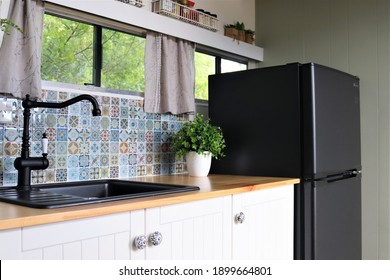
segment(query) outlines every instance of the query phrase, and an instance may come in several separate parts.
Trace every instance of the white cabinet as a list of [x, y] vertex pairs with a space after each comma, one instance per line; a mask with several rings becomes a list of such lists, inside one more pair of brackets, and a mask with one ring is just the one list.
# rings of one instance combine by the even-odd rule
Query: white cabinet
[[[162, 236], [162, 242], [157, 246], [148, 245], [143, 251], [145, 259], [268, 259], [293, 260], [293, 240], [294, 236], [293, 225], [294, 216], [293, 191], [293, 185], [249, 192], [217, 198], [146, 209], [146, 217], [145, 232], [148, 238], [154, 232], [159, 232]], [[236, 221], [236, 215], [242, 212], [245, 216], [245, 220], [242, 224]]]
[[[281, 187], [176, 204], [121, 213], [7, 230], [0, 231], [0, 259], [106, 259], [162, 259], [293, 259], [293, 186]], [[148, 240], [146, 248], [138, 250], [134, 243], [135, 237], [145, 235]], [[155, 232], [159, 232], [162, 236], [162, 243], [154, 247], [149, 240], [150, 235]], [[241, 212], [245, 214], [245, 221], [239, 223], [235, 221], [235, 215]]]
[[229, 259], [231, 255], [231, 196], [225, 196], [216, 198], [202, 200], [183, 203], [161, 207], [146, 209], [146, 231], [147, 235], [157, 231], [162, 234], [163, 239], [160, 245], [156, 246], [148, 246], [145, 251], [146, 255], [146, 259]]
[[130, 221], [130, 212], [121, 213], [102, 216], [34, 226], [1, 231], [0, 236], [0, 259], [71, 259], [75, 260], [82, 259], [129, 259], [130, 255], [130, 236], [131, 232]]
[[233, 212], [235, 216], [242, 212], [245, 216], [245, 220], [242, 223], [235, 221], [232, 232], [233, 236], [232, 251], [232, 259], [293, 259], [293, 235], [294, 237], [293, 226], [294, 213], [293, 204], [293, 186], [286, 186], [263, 190], [233, 195]]

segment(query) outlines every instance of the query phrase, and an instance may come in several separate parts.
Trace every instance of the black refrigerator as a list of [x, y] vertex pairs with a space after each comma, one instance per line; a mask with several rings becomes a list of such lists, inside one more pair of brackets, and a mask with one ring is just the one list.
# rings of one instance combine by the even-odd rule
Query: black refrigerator
[[222, 128], [226, 142], [226, 157], [212, 163], [211, 173], [300, 178], [300, 184], [294, 186], [295, 207], [294, 212], [294, 259], [361, 259], [361, 157], [360, 124], [359, 79], [355, 76], [313, 63], [300, 64], [293, 63], [284, 65], [213, 75], [209, 76], [209, 115], [212, 123]]

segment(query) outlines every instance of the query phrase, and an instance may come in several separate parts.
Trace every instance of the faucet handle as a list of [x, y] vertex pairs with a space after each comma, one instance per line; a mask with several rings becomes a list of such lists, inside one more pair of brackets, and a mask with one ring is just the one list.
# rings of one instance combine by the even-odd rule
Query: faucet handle
[[46, 134], [47, 133], [43, 133], [41, 143], [42, 141], [42, 154], [45, 158], [48, 154], [48, 140]]

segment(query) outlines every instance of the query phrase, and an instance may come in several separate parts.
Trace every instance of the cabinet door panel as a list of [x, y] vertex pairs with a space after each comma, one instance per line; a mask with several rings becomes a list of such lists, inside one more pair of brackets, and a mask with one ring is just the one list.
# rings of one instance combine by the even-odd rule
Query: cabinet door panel
[[22, 246], [23, 250], [28, 250], [40, 248], [82, 240], [112, 234], [114, 233], [128, 231], [130, 227], [129, 222], [129, 212], [114, 214], [97, 217], [81, 219], [57, 223], [27, 227], [22, 229]]
[[81, 260], [82, 258], [82, 243], [81, 241], [78, 241], [69, 243], [63, 245], [63, 259], [66, 260]]
[[130, 252], [130, 259], [135, 260], [143, 260], [145, 259], [146, 249], [142, 250], [140, 250], [135, 247], [134, 240], [140, 235], [145, 234], [145, 211], [146, 210], [142, 209], [141, 210], [137, 210], [133, 211], [130, 212], [130, 238], [129, 242]]
[[97, 238], [94, 238], [92, 239], [83, 240], [82, 243], [82, 259], [85, 260], [98, 260], [99, 258], [99, 239]]
[[62, 259], [63, 255], [63, 249], [61, 245], [57, 245], [55, 246], [47, 247], [43, 249], [43, 259], [46, 260], [57, 260]]
[[13, 229], [5, 230], [0, 231], [0, 260], [16, 260], [20, 258], [21, 244], [21, 230], [22, 229], [18, 228], [17, 229]]
[[293, 186], [287, 186], [285, 187], [279, 187], [266, 190], [257, 191], [233, 195], [233, 211], [234, 215], [241, 212], [245, 213], [245, 221], [242, 223], [235, 223], [233, 227], [233, 251], [232, 253], [233, 259], [293, 259]]
[[160, 207], [146, 209], [146, 233], [150, 234], [156, 231], [162, 232], [163, 240], [159, 246], [149, 246], [146, 251], [146, 259], [229, 259], [231, 255], [231, 196], [222, 197]]

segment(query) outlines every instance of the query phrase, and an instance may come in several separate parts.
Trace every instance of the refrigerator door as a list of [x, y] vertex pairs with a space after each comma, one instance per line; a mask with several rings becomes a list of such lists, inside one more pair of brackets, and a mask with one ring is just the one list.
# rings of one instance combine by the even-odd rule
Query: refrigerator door
[[340, 260], [338, 259], [350, 260], [361, 259], [362, 255], [361, 238], [362, 240], [361, 225], [361, 176], [360, 175], [347, 179], [327, 182], [326, 180], [312, 183], [313, 189], [313, 226], [313, 236], [312, 240], [313, 244], [313, 258], [323, 260]]
[[300, 102], [299, 79], [299, 64], [287, 65], [242, 71], [209, 76], [209, 115], [212, 123], [222, 128], [226, 143], [225, 157], [212, 163], [211, 173], [227, 174], [256, 175], [288, 177], [300, 177], [301, 171]]
[[303, 119], [304, 177], [310, 179], [316, 179], [325, 177], [328, 175], [351, 169], [361, 169], [360, 122], [359, 83], [359, 78], [334, 69], [314, 64], [304, 64], [301, 68], [302, 70]]

